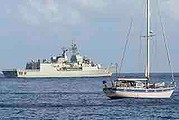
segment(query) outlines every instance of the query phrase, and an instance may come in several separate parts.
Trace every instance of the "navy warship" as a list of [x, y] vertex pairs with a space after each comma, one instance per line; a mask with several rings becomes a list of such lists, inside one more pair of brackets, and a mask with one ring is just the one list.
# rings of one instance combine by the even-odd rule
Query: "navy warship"
[[[101, 64], [97, 64], [93, 62], [90, 58], [83, 56], [80, 55], [78, 48], [76, 44], [72, 43], [71, 47], [67, 49], [66, 48], [62, 48], [62, 54], [54, 57], [51, 57], [49, 60], [45, 59], [41, 60], [39, 59], [36, 61], [32, 60], [31, 62], [26, 63], [26, 68], [24, 69], [17, 69], [3, 70], [4, 77], [13, 78], [43, 78], [58, 77], [56, 78], [65, 77], [96, 77], [111, 76], [114, 71], [115, 71], [115, 67], [110, 65], [106, 68], [102, 68]], [[69, 58], [68, 60], [67, 52], [70, 52], [71, 54], [70, 60]]]

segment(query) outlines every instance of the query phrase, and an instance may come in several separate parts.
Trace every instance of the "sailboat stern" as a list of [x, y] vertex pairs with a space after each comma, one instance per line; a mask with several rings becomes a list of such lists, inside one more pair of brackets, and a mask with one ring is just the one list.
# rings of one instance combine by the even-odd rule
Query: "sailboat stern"
[[117, 95], [116, 90], [115, 88], [103, 88], [103, 92], [104, 92], [106, 96], [112, 99], [115, 99], [122, 98], [122, 96]]
[[17, 78], [18, 77], [17, 70], [15, 69], [11, 70], [3, 70], [2, 72], [4, 76], [4, 77], [9, 78]]

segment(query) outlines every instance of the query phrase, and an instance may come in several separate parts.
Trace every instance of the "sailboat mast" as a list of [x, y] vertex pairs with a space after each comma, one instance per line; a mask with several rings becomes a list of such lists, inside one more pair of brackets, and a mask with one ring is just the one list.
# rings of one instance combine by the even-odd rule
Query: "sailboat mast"
[[149, 81], [150, 75], [150, 0], [147, 0], [147, 38], [146, 36], [147, 40], [147, 61], [146, 72], [146, 76]]

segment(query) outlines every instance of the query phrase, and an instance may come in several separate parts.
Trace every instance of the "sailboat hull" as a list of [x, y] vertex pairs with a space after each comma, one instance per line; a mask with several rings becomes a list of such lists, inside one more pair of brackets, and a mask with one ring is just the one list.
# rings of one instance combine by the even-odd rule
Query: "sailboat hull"
[[107, 97], [114, 99], [121, 98], [170, 98], [174, 90], [174, 88], [157, 89], [118, 89], [114, 88], [116, 89], [110, 88], [104, 88], [103, 90]]

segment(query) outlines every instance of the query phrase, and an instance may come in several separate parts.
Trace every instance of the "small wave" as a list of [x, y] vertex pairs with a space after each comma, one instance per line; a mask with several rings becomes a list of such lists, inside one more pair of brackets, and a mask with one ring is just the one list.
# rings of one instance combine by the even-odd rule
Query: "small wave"
[[79, 95], [84, 94], [101, 94], [101, 92], [1, 92], [0, 94], [18, 94], [16, 95], [23, 94], [81, 94]]
[[172, 120], [170, 119], [174, 120], [174, 119], [178, 120], [179, 118], [178, 117], [168, 116], [163, 117], [161, 116], [157, 118], [162, 119]]
[[113, 107], [117, 105], [115, 104], [84, 104], [82, 101], [82, 104], [62, 104], [46, 103], [36, 103], [32, 104], [28, 103], [11, 103], [13, 104], [9, 103], [0, 103], [0, 107], [3, 108], [50, 108], [55, 107], [59, 108], [60, 106], [60, 108], [75, 107]]
[[43, 103], [39, 102], [35, 103], [34, 102], [24, 103], [0, 103], [0, 108], [47, 108], [58, 107], [62, 108], [73, 107], [118, 107], [116, 106], [131, 107], [148, 106], [159, 106], [163, 105], [165, 106], [170, 104], [171, 105], [176, 105], [176, 103], [179, 103], [175, 100], [161, 100], [163, 99], [154, 100], [136, 99], [128, 99], [110, 100], [102, 99], [98, 100], [90, 99], [80, 99], [76, 101], [73, 101], [75, 100], [69, 101], [68, 100], [64, 103], [63, 101], [62, 103], [60, 102], [56, 103], [58, 102], [52, 103], [54, 102], [47, 102]]

